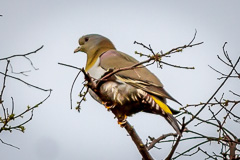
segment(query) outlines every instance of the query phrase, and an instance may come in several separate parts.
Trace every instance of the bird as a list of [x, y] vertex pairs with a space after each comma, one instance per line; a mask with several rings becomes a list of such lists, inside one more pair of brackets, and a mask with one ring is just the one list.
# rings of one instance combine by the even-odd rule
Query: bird
[[[163, 87], [163, 85], [157, 77], [149, 70], [143, 65], [141, 65], [132, 69], [124, 70], [115, 73], [108, 79], [102, 83], [99, 89], [99, 92], [102, 96], [97, 95], [93, 90], [89, 90], [90, 95], [97, 101], [102, 104], [113, 112], [118, 119], [118, 123], [123, 126], [126, 121], [127, 117], [139, 112], [143, 112], [155, 114], [159, 115], [165, 118], [177, 133], [177, 134], [181, 136], [181, 131], [177, 119], [172, 115], [179, 113], [179, 111], [173, 109], [166, 104], [166, 99], [169, 99], [175, 102], [181, 104], [171, 96]], [[129, 67], [139, 63], [136, 59], [131, 56], [127, 54], [117, 50], [111, 40], [101, 35], [97, 34], [88, 34], [81, 37], [78, 41], [79, 45], [74, 51], [74, 53], [79, 52], [83, 52], [87, 54], [87, 58], [86, 62], [85, 71], [96, 81], [100, 79], [109, 72], [126, 67]]]

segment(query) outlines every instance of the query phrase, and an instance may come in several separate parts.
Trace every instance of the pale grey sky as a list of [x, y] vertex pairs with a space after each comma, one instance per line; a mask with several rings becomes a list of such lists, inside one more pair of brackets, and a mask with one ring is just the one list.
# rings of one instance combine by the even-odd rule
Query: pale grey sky
[[[196, 70], [184, 70], [166, 67], [162, 70], [153, 66], [149, 67], [160, 79], [169, 93], [184, 105], [206, 101], [216, 89], [221, 82], [216, 80], [219, 75], [208, 67], [208, 64], [227, 73], [228, 69], [217, 60], [217, 54], [222, 55], [222, 47], [225, 41], [229, 42], [226, 48], [234, 61], [239, 55], [240, 20], [239, 0], [224, 1], [214, 0], [188, 1], [190, 0], [174, 1], [151, 0], [147, 1], [108, 1], [104, 0], [86, 1], [81, 0], [69, 1], [50, 1], [46, 0], [38, 1], [24, 0], [20, 1], [14, 0], [5, 1], [1, 0], [0, 5], [0, 31], [0, 59], [14, 54], [26, 53], [34, 50], [44, 45], [43, 49], [36, 54], [29, 57], [39, 70], [30, 72], [28, 77], [19, 75], [18, 77], [44, 88], [52, 88], [53, 92], [51, 98], [35, 110], [33, 120], [26, 125], [26, 130], [25, 134], [15, 131], [11, 133], [2, 133], [0, 137], [4, 141], [20, 147], [20, 151], [0, 143], [0, 154], [2, 159], [7, 160], [19, 159], [26, 160], [64, 160], [69, 159], [73, 160], [86, 159], [92, 160], [99, 159], [110, 160], [131, 159], [141, 159], [140, 155], [125, 130], [117, 126], [117, 121], [111, 113], [88, 96], [87, 102], [83, 103], [81, 113], [70, 109], [69, 95], [71, 84], [78, 71], [56, 64], [61, 62], [81, 67], [85, 66], [86, 57], [84, 53], [73, 54], [73, 50], [78, 46], [78, 39], [83, 35], [91, 33], [101, 34], [112, 40], [117, 49], [133, 56], [140, 60], [144, 60], [133, 54], [135, 50], [142, 52], [146, 51], [142, 47], [132, 44], [135, 40], [152, 46], [155, 51], [167, 51], [175, 47], [186, 44], [192, 39], [196, 28], [198, 32], [196, 42], [204, 41], [203, 45], [187, 49], [182, 53], [173, 56], [166, 60], [176, 65], [195, 66]], [[5, 96], [6, 105], [11, 105], [10, 95], [14, 97], [16, 111], [21, 111], [28, 105], [33, 105], [44, 98], [47, 94], [21, 84], [22, 83], [7, 78], [7, 85]], [[148, 135], [156, 137], [174, 130], [161, 117], [149, 114], [140, 113], [128, 119], [144, 141]], [[15, 71], [30, 70], [29, 62], [22, 58], [16, 58], [12, 62]], [[166, 145], [160, 150], [152, 149], [151, 154], [157, 159], [165, 158], [169, 151], [171, 145]], [[73, 103], [79, 100], [78, 95], [83, 78], [82, 75], [74, 89]], [[239, 84], [231, 80], [226, 86], [226, 92], [228, 87], [236, 91], [240, 91]], [[216, 128], [203, 129], [199, 128], [202, 132], [215, 134]], [[169, 101], [169, 105], [176, 109], [181, 107], [177, 104]], [[0, 65], [2, 72], [6, 64], [2, 61]], [[186, 149], [188, 145], [180, 146], [178, 151]]]

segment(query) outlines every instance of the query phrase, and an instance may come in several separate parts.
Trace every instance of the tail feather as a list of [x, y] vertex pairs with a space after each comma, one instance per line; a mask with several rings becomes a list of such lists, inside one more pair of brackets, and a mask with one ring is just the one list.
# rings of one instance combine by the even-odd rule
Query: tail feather
[[[172, 115], [175, 114], [179, 113], [179, 112], [173, 109], [167, 105], [157, 98], [153, 96], [151, 96], [152, 98], [161, 109], [160, 110], [160, 115], [164, 116], [165, 118], [168, 122], [176, 131], [181, 137], [182, 135], [180, 131], [180, 128], [175, 117]], [[156, 110], [157, 111], [158, 111], [157, 107]]]
[[180, 136], [182, 136], [179, 125], [178, 124], [176, 119], [172, 114], [168, 113], [166, 113], [166, 117], [165, 118], [168, 122]]
[[167, 105], [168, 107], [171, 111], [173, 115], [179, 114], [181, 112], [179, 111], [174, 109]]

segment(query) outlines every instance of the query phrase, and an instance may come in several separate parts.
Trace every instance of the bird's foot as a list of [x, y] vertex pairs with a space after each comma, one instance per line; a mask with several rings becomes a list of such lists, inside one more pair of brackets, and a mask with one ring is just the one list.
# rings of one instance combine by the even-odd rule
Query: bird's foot
[[127, 120], [126, 121], [127, 117], [125, 114], [122, 120], [121, 116], [118, 120], [118, 124], [122, 127], [125, 127]]
[[108, 111], [112, 109], [116, 106], [115, 104], [111, 105], [108, 104], [108, 102], [102, 102], [102, 103], [105, 107], [105, 109], [106, 107]]
[[107, 109], [109, 111], [115, 107], [115, 105], [110, 105], [112, 106], [105, 106]]

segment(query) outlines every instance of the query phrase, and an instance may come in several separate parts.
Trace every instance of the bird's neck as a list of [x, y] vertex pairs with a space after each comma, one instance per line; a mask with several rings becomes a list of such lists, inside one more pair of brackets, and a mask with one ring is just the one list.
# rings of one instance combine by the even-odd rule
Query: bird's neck
[[109, 50], [111, 49], [109, 48], [100, 48], [94, 51], [91, 51], [91, 52], [87, 54], [87, 61], [85, 69], [87, 71], [93, 66], [99, 57], [100, 55]]

